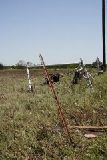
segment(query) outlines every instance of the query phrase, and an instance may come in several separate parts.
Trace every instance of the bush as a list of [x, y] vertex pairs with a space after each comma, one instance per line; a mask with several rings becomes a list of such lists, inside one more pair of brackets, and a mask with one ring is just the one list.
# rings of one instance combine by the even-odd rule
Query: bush
[[2, 63], [0, 63], [0, 69], [3, 69], [4, 67]]

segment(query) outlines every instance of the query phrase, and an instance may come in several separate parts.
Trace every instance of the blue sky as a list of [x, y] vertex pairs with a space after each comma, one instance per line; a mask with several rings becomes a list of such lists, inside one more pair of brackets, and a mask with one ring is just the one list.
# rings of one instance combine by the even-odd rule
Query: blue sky
[[[101, 17], [102, 19], [102, 8], [101, 4], [102, 0], [0, 0], [0, 61], [4, 64], [9, 65], [16, 64], [20, 60], [30, 61], [36, 64], [40, 63], [39, 57], [39, 53], [43, 54], [44, 59], [47, 64], [51, 64], [68, 63], [78, 62], [82, 56], [84, 63], [90, 63], [94, 61], [97, 56], [102, 60], [102, 27], [101, 29], [102, 22]], [[107, 15], [106, 17], [106, 26], [107, 24]], [[107, 0], [106, 1], [106, 9], [107, 7]], [[107, 38], [107, 31], [106, 36]]]

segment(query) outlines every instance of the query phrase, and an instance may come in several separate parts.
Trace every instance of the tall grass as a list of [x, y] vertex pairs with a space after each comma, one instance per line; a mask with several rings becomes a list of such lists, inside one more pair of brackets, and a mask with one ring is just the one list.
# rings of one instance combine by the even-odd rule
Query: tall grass
[[[28, 80], [27, 82], [26, 71], [17, 71], [14, 70], [10, 71], [0, 71], [0, 160], [13, 160], [11, 159], [18, 160], [32, 159], [39, 160], [79, 160], [106, 160], [107, 156], [107, 137], [106, 133], [99, 133], [96, 139], [87, 139], [84, 137], [84, 133], [78, 130], [70, 130], [72, 139], [75, 144], [74, 148], [72, 144], [69, 144], [68, 138], [65, 133], [57, 113], [57, 108], [51, 92], [47, 85], [43, 86], [40, 84], [43, 80], [42, 72], [31, 71], [32, 80], [34, 87], [34, 93], [27, 92]], [[77, 85], [72, 86], [71, 83], [72, 76], [65, 75], [55, 86], [60, 101], [64, 110], [64, 113], [68, 123], [69, 128], [73, 125], [97, 125], [95, 126], [107, 125], [107, 74], [99, 76], [95, 76], [93, 80], [94, 92], [87, 86], [87, 82], [83, 80]]]

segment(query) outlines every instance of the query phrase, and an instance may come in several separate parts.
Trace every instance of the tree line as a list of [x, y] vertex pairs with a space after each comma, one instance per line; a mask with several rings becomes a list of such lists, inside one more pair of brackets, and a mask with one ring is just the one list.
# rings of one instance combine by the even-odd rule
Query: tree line
[[[40, 69], [43, 67], [40, 65], [36, 65], [31, 62], [27, 62], [27, 63], [23, 60], [19, 60], [19, 62], [17, 64], [9, 66], [7, 66], [2, 63], [0, 63], [0, 70], [7, 69], [25, 69], [28, 63], [28, 65], [31, 69], [32, 68]], [[78, 63], [73, 63], [71, 64], [62, 64], [48, 65], [48, 68], [56, 69], [59, 68], [59, 69], [64, 68], [64, 69], [69, 68], [74, 68], [78, 67]], [[96, 61], [91, 64], [86, 64], [86, 67], [90, 67], [89, 68], [91, 67], [94, 68], [97, 68], [97, 61]], [[102, 64], [101, 60], [99, 63]]]

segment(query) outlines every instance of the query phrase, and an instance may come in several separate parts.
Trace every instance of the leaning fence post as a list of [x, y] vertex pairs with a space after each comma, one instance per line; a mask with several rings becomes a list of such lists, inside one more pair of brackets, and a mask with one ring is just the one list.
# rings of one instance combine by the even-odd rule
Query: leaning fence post
[[57, 94], [57, 93], [51, 80], [50, 79], [48, 72], [43, 59], [42, 55], [41, 54], [39, 55], [41, 62], [41, 63], [43, 66], [45, 72], [45, 76], [46, 76], [49, 82], [49, 86], [54, 96], [55, 102], [56, 100], [58, 111], [58, 115], [61, 117], [59, 117], [61, 120], [66, 133], [67, 133], [70, 143], [72, 143], [73, 147], [75, 145], [71, 138], [69, 129], [67, 123], [66, 119], [65, 118], [63, 109], [60, 102], [59, 101]]

